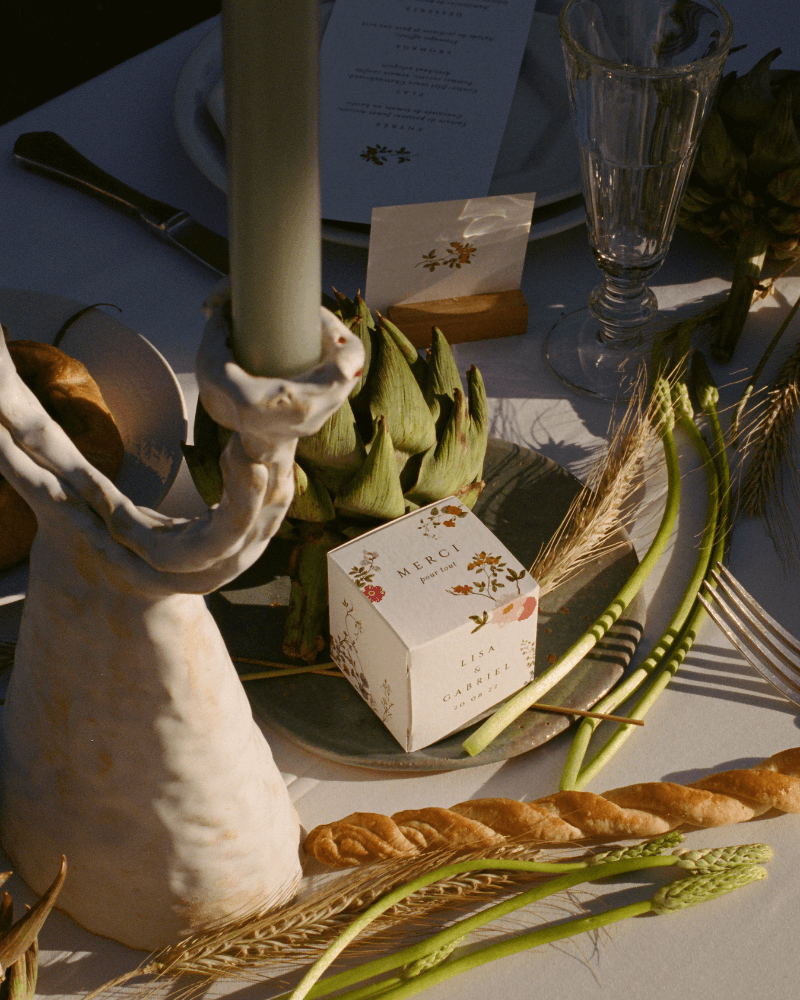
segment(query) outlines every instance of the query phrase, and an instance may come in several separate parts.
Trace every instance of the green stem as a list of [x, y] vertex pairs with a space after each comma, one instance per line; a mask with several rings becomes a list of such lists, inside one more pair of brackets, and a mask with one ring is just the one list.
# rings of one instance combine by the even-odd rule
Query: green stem
[[671, 420], [664, 420], [661, 431], [668, 477], [667, 497], [659, 528], [646, 554], [610, 604], [584, 635], [565, 652], [549, 669], [506, 702], [477, 729], [462, 745], [469, 755], [474, 756], [483, 750], [520, 715], [534, 704], [578, 664], [615, 623], [638, 592], [661, 556], [674, 528], [680, 501], [680, 473]]
[[[719, 494], [718, 479], [712, 454], [690, 416], [682, 412], [679, 419], [680, 425], [698, 451], [703, 461], [708, 487], [708, 513], [693, 572], [677, 608], [663, 634], [643, 662], [594, 706], [594, 712], [609, 713], [631, 697], [664, 661], [667, 656], [678, 650], [682, 632], [696, 602], [696, 596], [708, 571], [716, 532]], [[633, 725], [623, 723], [593, 757], [587, 767], [582, 766], [592, 736], [600, 720], [586, 718], [578, 725], [559, 786], [563, 790], [580, 789], [601, 770], [633, 730]], [[630, 719], [639, 717], [629, 712]]]
[[[515, 936], [446, 961], [412, 978], [398, 981], [394, 989], [383, 991], [378, 995], [387, 1000], [403, 1000], [462, 973], [478, 967], [488, 962], [503, 958], [534, 947], [551, 943], [586, 932], [594, 931], [617, 921], [647, 913], [654, 909], [652, 898], [612, 909], [603, 913], [576, 919]], [[336, 1000], [357, 1000], [347, 992]]]
[[738, 246], [731, 288], [711, 348], [711, 353], [714, 360], [725, 365], [731, 360], [743, 329], [762, 270], [769, 244], [767, 232], [758, 225], [752, 232], [743, 236]]
[[[711, 551], [708, 559], [705, 578], [709, 586], [716, 586], [708, 571], [723, 560], [729, 535], [730, 513], [730, 475], [724, 439], [717, 411], [718, 393], [701, 355], [697, 351], [693, 360], [693, 367], [698, 369], [697, 380], [707, 380], [697, 391], [711, 428], [712, 440], [711, 456], [718, 484], [719, 508]], [[680, 667], [692, 646], [707, 615], [705, 608], [695, 598], [692, 609], [678, 641], [642, 696], [627, 715], [632, 718], [642, 719]], [[632, 732], [632, 726], [619, 726], [600, 751], [579, 774], [577, 787], [583, 787], [616, 752]]]
[[[596, 930], [611, 923], [648, 912], [662, 914], [704, 902], [766, 877], [766, 871], [760, 865], [744, 864], [710, 877], [692, 877], [671, 883], [656, 892], [650, 899], [521, 934], [451, 958], [400, 982], [395, 988], [383, 990], [378, 995], [384, 1000], [403, 1000], [463, 972], [526, 949], [553, 942], [578, 934]], [[338, 1000], [357, 1000], [353, 993], [339, 994]]]
[[739, 427], [742, 415], [756, 386], [758, 380], [771, 355], [794, 317], [800, 305], [800, 297], [798, 297], [781, 324], [762, 355], [748, 382], [742, 395], [734, 411], [732, 422], [732, 435], [734, 447], [738, 444]]
[[[291, 995], [291, 1000], [309, 999], [425, 958], [491, 921], [581, 883], [652, 868], [673, 866], [677, 861], [671, 854], [626, 859], [609, 863], [593, 864], [585, 862], [551, 864], [505, 860], [478, 860], [450, 865], [420, 877], [392, 891], [372, 905], [351, 924], [314, 964]], [[573, 869], [559, 876], [467, 918], [421, 942], [392, 955], [386, 956], [329, 978], [317, 986], [319, 978], [338, 956], [365, 928], [390, 907], [435, 881], [449, 878], [466, 871], [484, 870], [488, 868], [523, 871], [564, 871], [565, 866]]]

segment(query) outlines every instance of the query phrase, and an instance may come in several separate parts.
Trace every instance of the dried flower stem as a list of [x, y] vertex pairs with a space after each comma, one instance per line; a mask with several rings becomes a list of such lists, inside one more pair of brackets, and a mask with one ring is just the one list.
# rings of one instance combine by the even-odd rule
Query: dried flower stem
[[[89, 1000], [135, 978], [148, 977], [156, 981], [171, 981], [183, 976], [200, 977], [201, 985], [223, 977], [260, 981], [276, 971], [314, 960], [358, 914], [395, 887], [449, 863], [485, 857], [486, 852], [465, 852], [461, 850], [432, 851], [428, 855], [365, 866], [342, 875], [311, 895], [274, 911], [250, 913], [203, 929], [150, 957], [142, 966], [107, 983], [87, 996]], [[403, 921], [402, 938], [408, 940], [410, 919], [418, 932], [435, 911], [497, 898], [517, 890], [521, 884], [544, 877], [542, 872], [523, 870], [487, 871], [485, 863], [481, 871], [468, 872], [440, 881], [387, 911], [371, 930], [388, 936]], [[512, 859], [529, 862], [541, 855], [541, 848], [510, 843], [490, 852], [492, 859]], [[568, 864], [587, 866], [592, 857]]]
[[539, 582], [541, 595], [551, 592], [596, 558], [599, 552], [607, 548], [610, 540], [625, 519], [630, 492], [641, 476], [642, 465], [657, 439], [653, 411], [643, 408], [644, 387], [642, 383], [637, 389], [620, 422], [611, 434], [609, 443], [602, 457], [590, 474], [585, 485], [572, 502], [558, 530], [539, 554], [530, 569], [530, 573]]
[[794, 526], [784, 504], [781, 486], [782, 473], [787, 466], [790, 473], [796, 472], [792, 457], [795, 421], [800, 405], [800, 345], [786, 360], [767, 393], [761, 414], [747, 434], [745, 446], [749, 455], [749, 464], [739, 494], [741, 510], [745, 515], [764, 518], [768, 533], [781, 554], [795, 555], [798, 546]]
[[800, 305], [800, 297], [798, 297], [780, 325], [761, 357], [749, 380], [741, 397], [735, 408], [732, 420], [732, 438], [734, 447], [737, 443], [740, 423], [742, 415], [748, 404], [760, 376], [774, 350], [793, 319]]

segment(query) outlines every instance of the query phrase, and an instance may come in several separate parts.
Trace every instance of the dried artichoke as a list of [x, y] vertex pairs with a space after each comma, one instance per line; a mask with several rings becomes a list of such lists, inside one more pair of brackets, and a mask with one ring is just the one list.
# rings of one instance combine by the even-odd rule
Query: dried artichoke
[[732, 357], [767, 259], [789, 262], [800, 260], [800, 71], [776, 71], [769, 68], [781, 51], [775, 48], [741, 78], [732, 72], [723, 78], [716, 102], [702, 133], [698, 153], [679, 215], [679, 225], [703, 232], [723, 246], [737, 251], [731, 290], [716, 331], [712, 351], [715, 360], [725, 364]]
[[[336, 313], [362, 340], [366, 356], [363, 372], [348, 400], [314, 436], [300, 439], [296, 453], [294, 498], [279, 534], [295, 542], [288, 567], [292, 583], [288, 618], [284, 632], [284, 653], [314, 663], [327, 635], [327, 552], [338, 544], [384, 522], [453, 494], [472, 507], [483, 486], [481, 477], [488, 435], [487, 405], [483, 380], [474, 365], [467, 374], [466, 396], [451, 351], [442, 333], [434, 328], [426, 362], [399, 329], [381, 316], [376, 323], [360, 295], [353, 301], [337, 293]], [[189, 469], [204, 500], [211, 505], [220, 501], [222, 486], [218, 459], [228, 435], [198, 406], [194, 434], [195, 445], [184, 449]]]

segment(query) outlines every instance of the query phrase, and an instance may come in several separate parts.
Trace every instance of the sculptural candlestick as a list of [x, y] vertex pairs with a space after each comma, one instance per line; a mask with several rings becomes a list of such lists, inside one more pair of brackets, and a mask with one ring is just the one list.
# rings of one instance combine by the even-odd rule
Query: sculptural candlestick
[[219, 505], [192, 521], [169, 518], [135, 506], [85, 460], [17, 376], [5, 345], [0, 337], [0, 470], [34, 509], [40, 527], [31, 553], [30, 581], [3, 722], [3, 791], [0, 824], [3, 845], [21, 876], [40, 894], [53, 878], [53, 859], [66, 854], [70, 871], [58, 905], [90, 930], [142, 950], [160, 948], [191, 928], [251, 908], [266, 908], [290, 897], [300, 877], [298, 818], [203, 596], [238, 575], [260, 555], [282, 521], [294, 492], [293, 461], [297, 437], [315, 432], [346, 398], [364, 359], [361, 344], [336, 317], [323, 309], [323, 361], [319, 368], [299, 381], [251, 377], [234, 363], [226, 345], [225, 309], [217, 307], [209, 319], [198, 358], [199, 393], [209, 414], [233, 432], [223, 456], [224, 495]]

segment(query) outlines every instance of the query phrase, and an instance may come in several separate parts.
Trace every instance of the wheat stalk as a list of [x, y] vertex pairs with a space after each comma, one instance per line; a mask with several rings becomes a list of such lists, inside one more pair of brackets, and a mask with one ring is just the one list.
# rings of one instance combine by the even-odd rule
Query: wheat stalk
[[[317, 958], [355, 917], [392, 889], [451, 862], [483, 858], [512, 858], [516, 860], [533, 860], [541, 854], [541, 847], [512, 842], [490, 851], [441, 850], [360, 867], [332, 879], [318, 891], [275, 910], [252, 912], [199, 929], [176, 944], [149, 957], [140, 967], [102, 985], [84, 999], [90, 1000], [134, 979], [146, 978], [151, 981], [136, 989], [135, 996], [148, 997], [156, 988], [185, 976], [193, 977], [193, 983], [184, 991], [188, 997], [206, 988], [211, 982], [224, 977], [248, 981], [260, 981], [285, 975], [292, 969]], [[513, 892], [521, 885], [548, 877], [539, 873], [507, 871], [468, 872], [427, 887], [392, 908], [370, 927], [370, 937], [361, 946], [367, 955], [373, 951], [427, 932], [432, 914], [452, 908], [462, 909]]]
[[798, 556], [798, 538], [788, 510], [784, 487], [787, 483], [792, 496], [796, 496], [796, 467], [793, 453], [795, 442], [795, 420], [800, 407], [800, 344], [785, 361], [764, 397], [758, 414], [745, 433], [743, 442], [748, 464], [739, 492], [740, 511], [748, 516], [761, 517], [768, 533], [782, 559], [792, 561]]
[[612, 540], [622, 523], [629, 519], [636, 507], [630, 499], [652, 449], [659, 440], [653, 404], [644, 406], [645, 384], [640, 382], [616, 427], [611, 426], [609, 443], [591, 471], [584, 486], [573, 500], [560, 526], [552, 538], [542, 549], [530, 569], [531, 575], [539, 582], [541, 594], [549, 593], [567, 581], [601, 554], [625, 543]]

